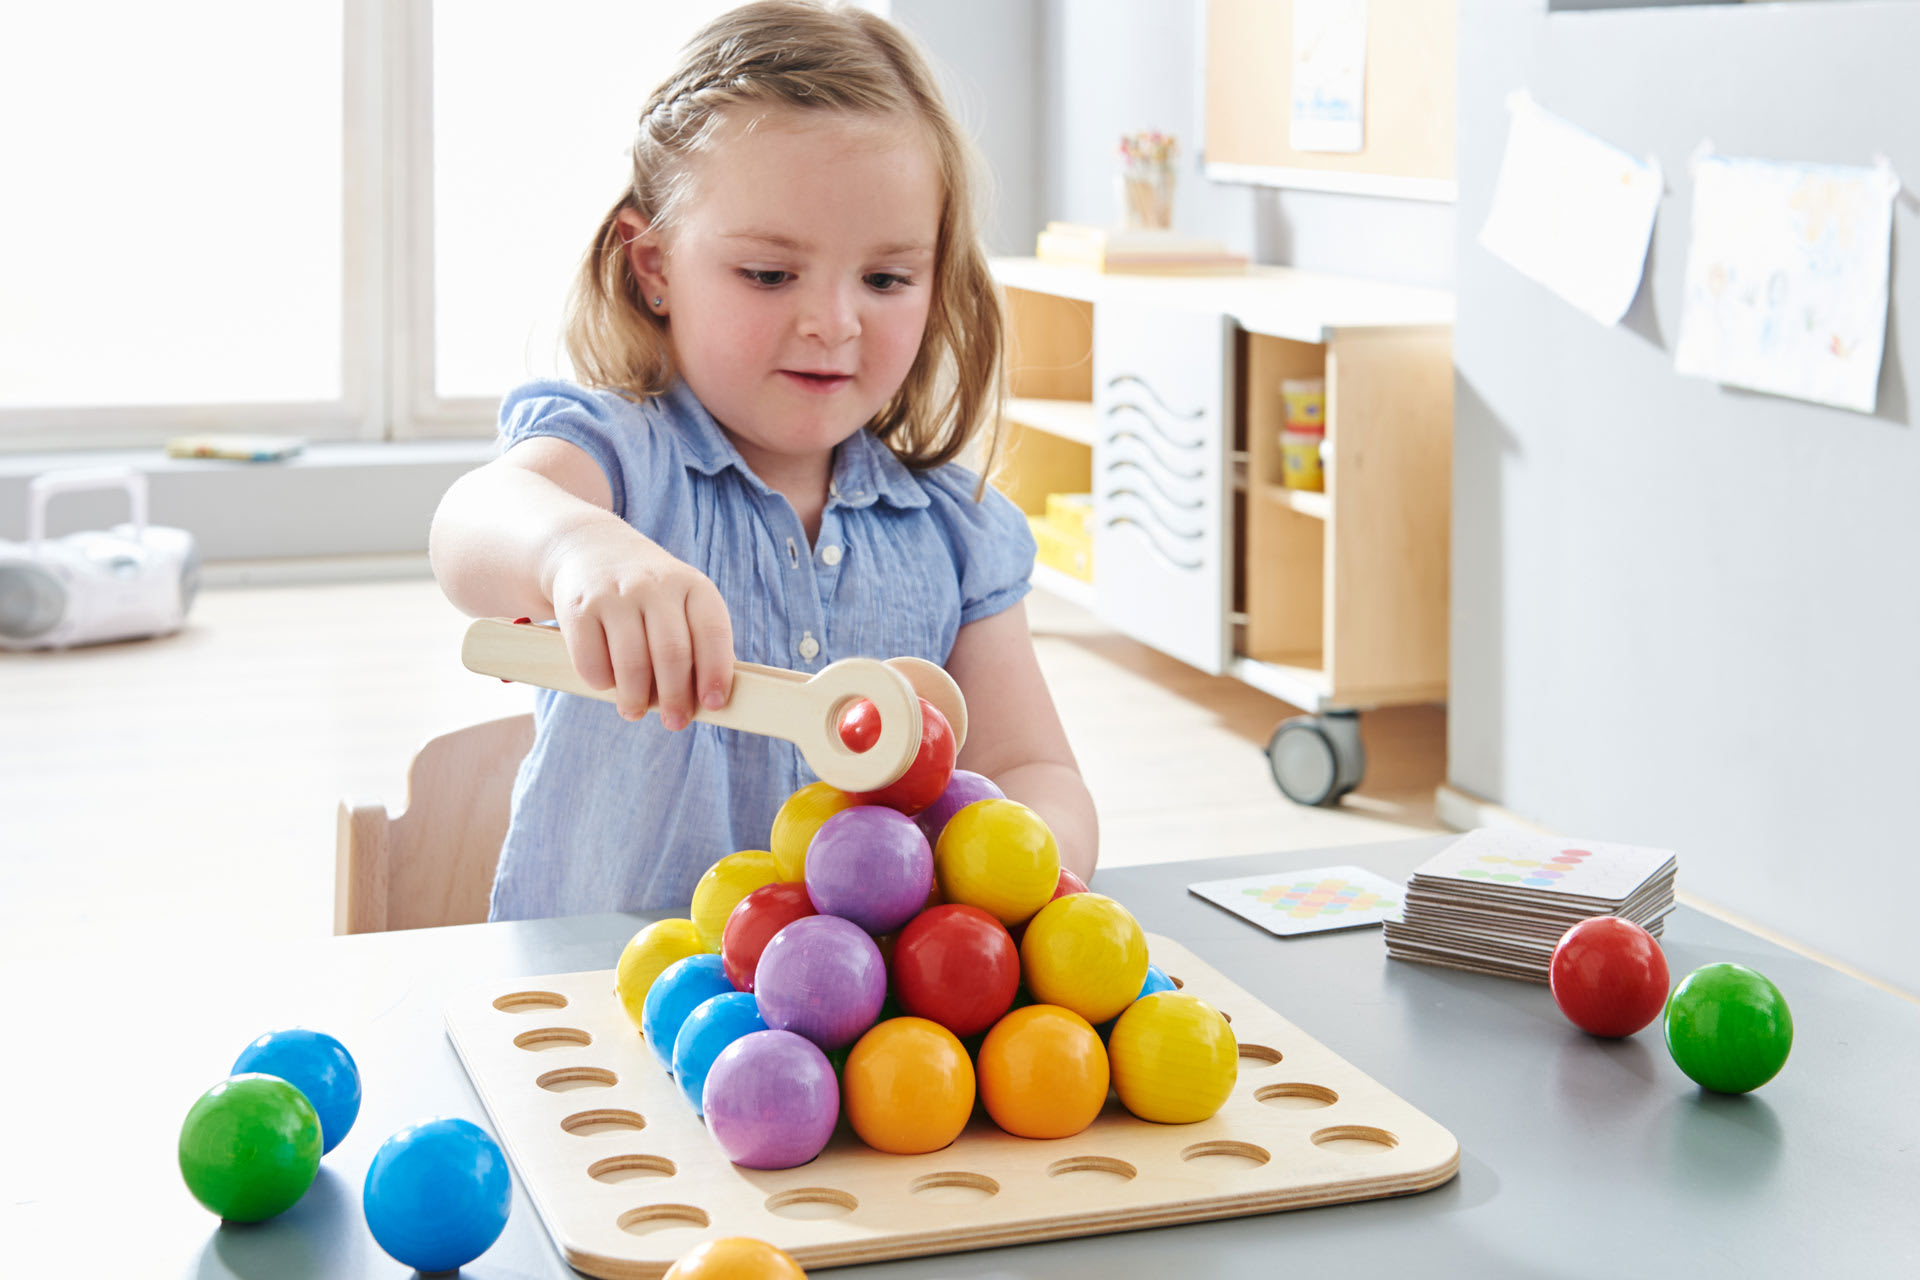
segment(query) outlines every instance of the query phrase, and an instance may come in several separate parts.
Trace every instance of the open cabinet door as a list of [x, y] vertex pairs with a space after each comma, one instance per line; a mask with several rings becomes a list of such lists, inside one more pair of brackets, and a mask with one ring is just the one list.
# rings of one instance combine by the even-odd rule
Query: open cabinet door
[[1231, 321], [1219, 313], [1192, 313], [1103, 302], [1094, 315], [1095, 440], [1093, 454], [1096, 610], [1114, 628], [1211, 674], [1225, 671], [1231, 652], [1232, 468], [1227, 444], [1234, 369]]

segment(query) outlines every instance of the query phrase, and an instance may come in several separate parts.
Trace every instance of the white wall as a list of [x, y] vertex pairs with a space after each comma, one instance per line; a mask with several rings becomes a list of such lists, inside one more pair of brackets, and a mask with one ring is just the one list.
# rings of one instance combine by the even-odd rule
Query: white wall
[[[1920, 445], [1905, 370], [1920, 366], [1920, 329], [1905, 319], [1920, 302], [1914, 243], [1920, 220], [1910, 195], [1895, 203], [1889, 315], [1877, 413], [1866, 415], [1720, 386], [1673, 370], [1690, 230], [1689, 155], [1703, 138], [1727, 155], [1862, 166], [1883, 153], [1909, 184], [1920, 178], [1920, 101], [1910, 55], [1920, 44], [1920, 5], [1901, 3], [1760, 4], [1548, 13], [1544, 0], [1462, 0], [1451, 689], [1449, 768], [1453, 782], [1562, 832], [1677, 849], [1681, 887], [1907, 989], [1920, 991], [1920, 943], [1909, 917], [1920, 892], [1913, 796], [1920, 755]], [[1667, 180], [1641, 292], [1620, 326], [1600, 327], [1477, 246], [1504, 147], [1507, 92], [1523, 86], [1543, 105], [1633, 154], [1657, 156]]]
[[1040, 114], [1042, 24], [1037, 0], [892, 0], [889, 17], [921, 42], [935, 66], [950, 106], [977, 142], [991, 171], [992, 187], [985, 236], [990, 252], [999, 255], [1030, 253], [1041, 218], [1042, 132], [1035, 124]]

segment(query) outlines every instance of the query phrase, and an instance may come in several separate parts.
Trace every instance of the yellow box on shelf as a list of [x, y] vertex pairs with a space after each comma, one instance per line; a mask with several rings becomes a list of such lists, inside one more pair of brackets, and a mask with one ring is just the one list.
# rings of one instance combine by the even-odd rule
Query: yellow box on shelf
[[1038, 562], [1059, 572], [1085, 582], [1092, 582], [1092, 539], [1090, 535], [1073, 533], [1063, 529], [1044, 516], [1028, 515], [1028, 521], [1036, 541]]
[[1046, 500], [1045, 519], [1057, 528], [1075, 537], [1090, 540], [1092, 536], [1092, 494], [1049, 493]]

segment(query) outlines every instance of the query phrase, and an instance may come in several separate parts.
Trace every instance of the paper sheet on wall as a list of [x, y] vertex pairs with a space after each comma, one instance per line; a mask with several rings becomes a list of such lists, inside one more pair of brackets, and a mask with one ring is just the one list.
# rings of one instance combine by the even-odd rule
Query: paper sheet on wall
[[1357, 152], [1364, 148], [1364, 100], [1367, 23], [1366, 0], [1294, 0], [1292, 31], [1292, 84], [1289, 144], [1296, 151]]
[[1639, 160], [1542, 109], [1523, 93], [1509, 99], [1510, 131], [1488, 218], [1479, 236], [1481, 246], [1604, 325], [1617, 324], [1639, 289], [1663, 183], [1657, 163]]
[[1889, 168], [1817, 166], [1703, 155], [1695, 160], [1692, 225], [1675, 365], [1679, 372], [1712, 378], [1720, 382], [1870, 413], [1875, 408], [1887, 317], [1892, 209], [1899, 184]]

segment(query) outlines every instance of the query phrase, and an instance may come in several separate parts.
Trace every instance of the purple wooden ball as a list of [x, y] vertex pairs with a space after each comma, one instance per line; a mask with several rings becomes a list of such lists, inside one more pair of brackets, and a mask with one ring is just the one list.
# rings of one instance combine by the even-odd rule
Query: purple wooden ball
[[956, 769], [942, 795], [914, 818], [930, 846], [936, 846], [940, 835], [949, 819], [962, 808], [983, 799], [1005, 798], [1001, 789], [984, 775], [969, 771]]
[[814, 915], [792, 921], [770, 938], [756, 968], [754, 993], [763, 1020], [769, 1028], [799, 1033], [826, 1051], [851, 1043], [875, 1022], [887, 990], [885, 963], [875, 942], [858, 924], [833, 915]]
[[808, 848], [804, 883], [817, 912], [850, 920], [872, 935], [897, 931], [925, 906], [934, 878], [932, 848], [914, 819], [883, 805], [849, 807], [823, 822]]
[[786, 1030], [765, 1030], [750, 1033], [732, 1042], [715, 1058], [704, 1083], [702, 1109], [710, 1132], [732, 1162], [753, 1169], [782, 1169], [804, 1164], [819, 1154], [833, 1134], [839, 1113], [839, 1091], [836, 1076], [824, 1053], [810, 1040]]

